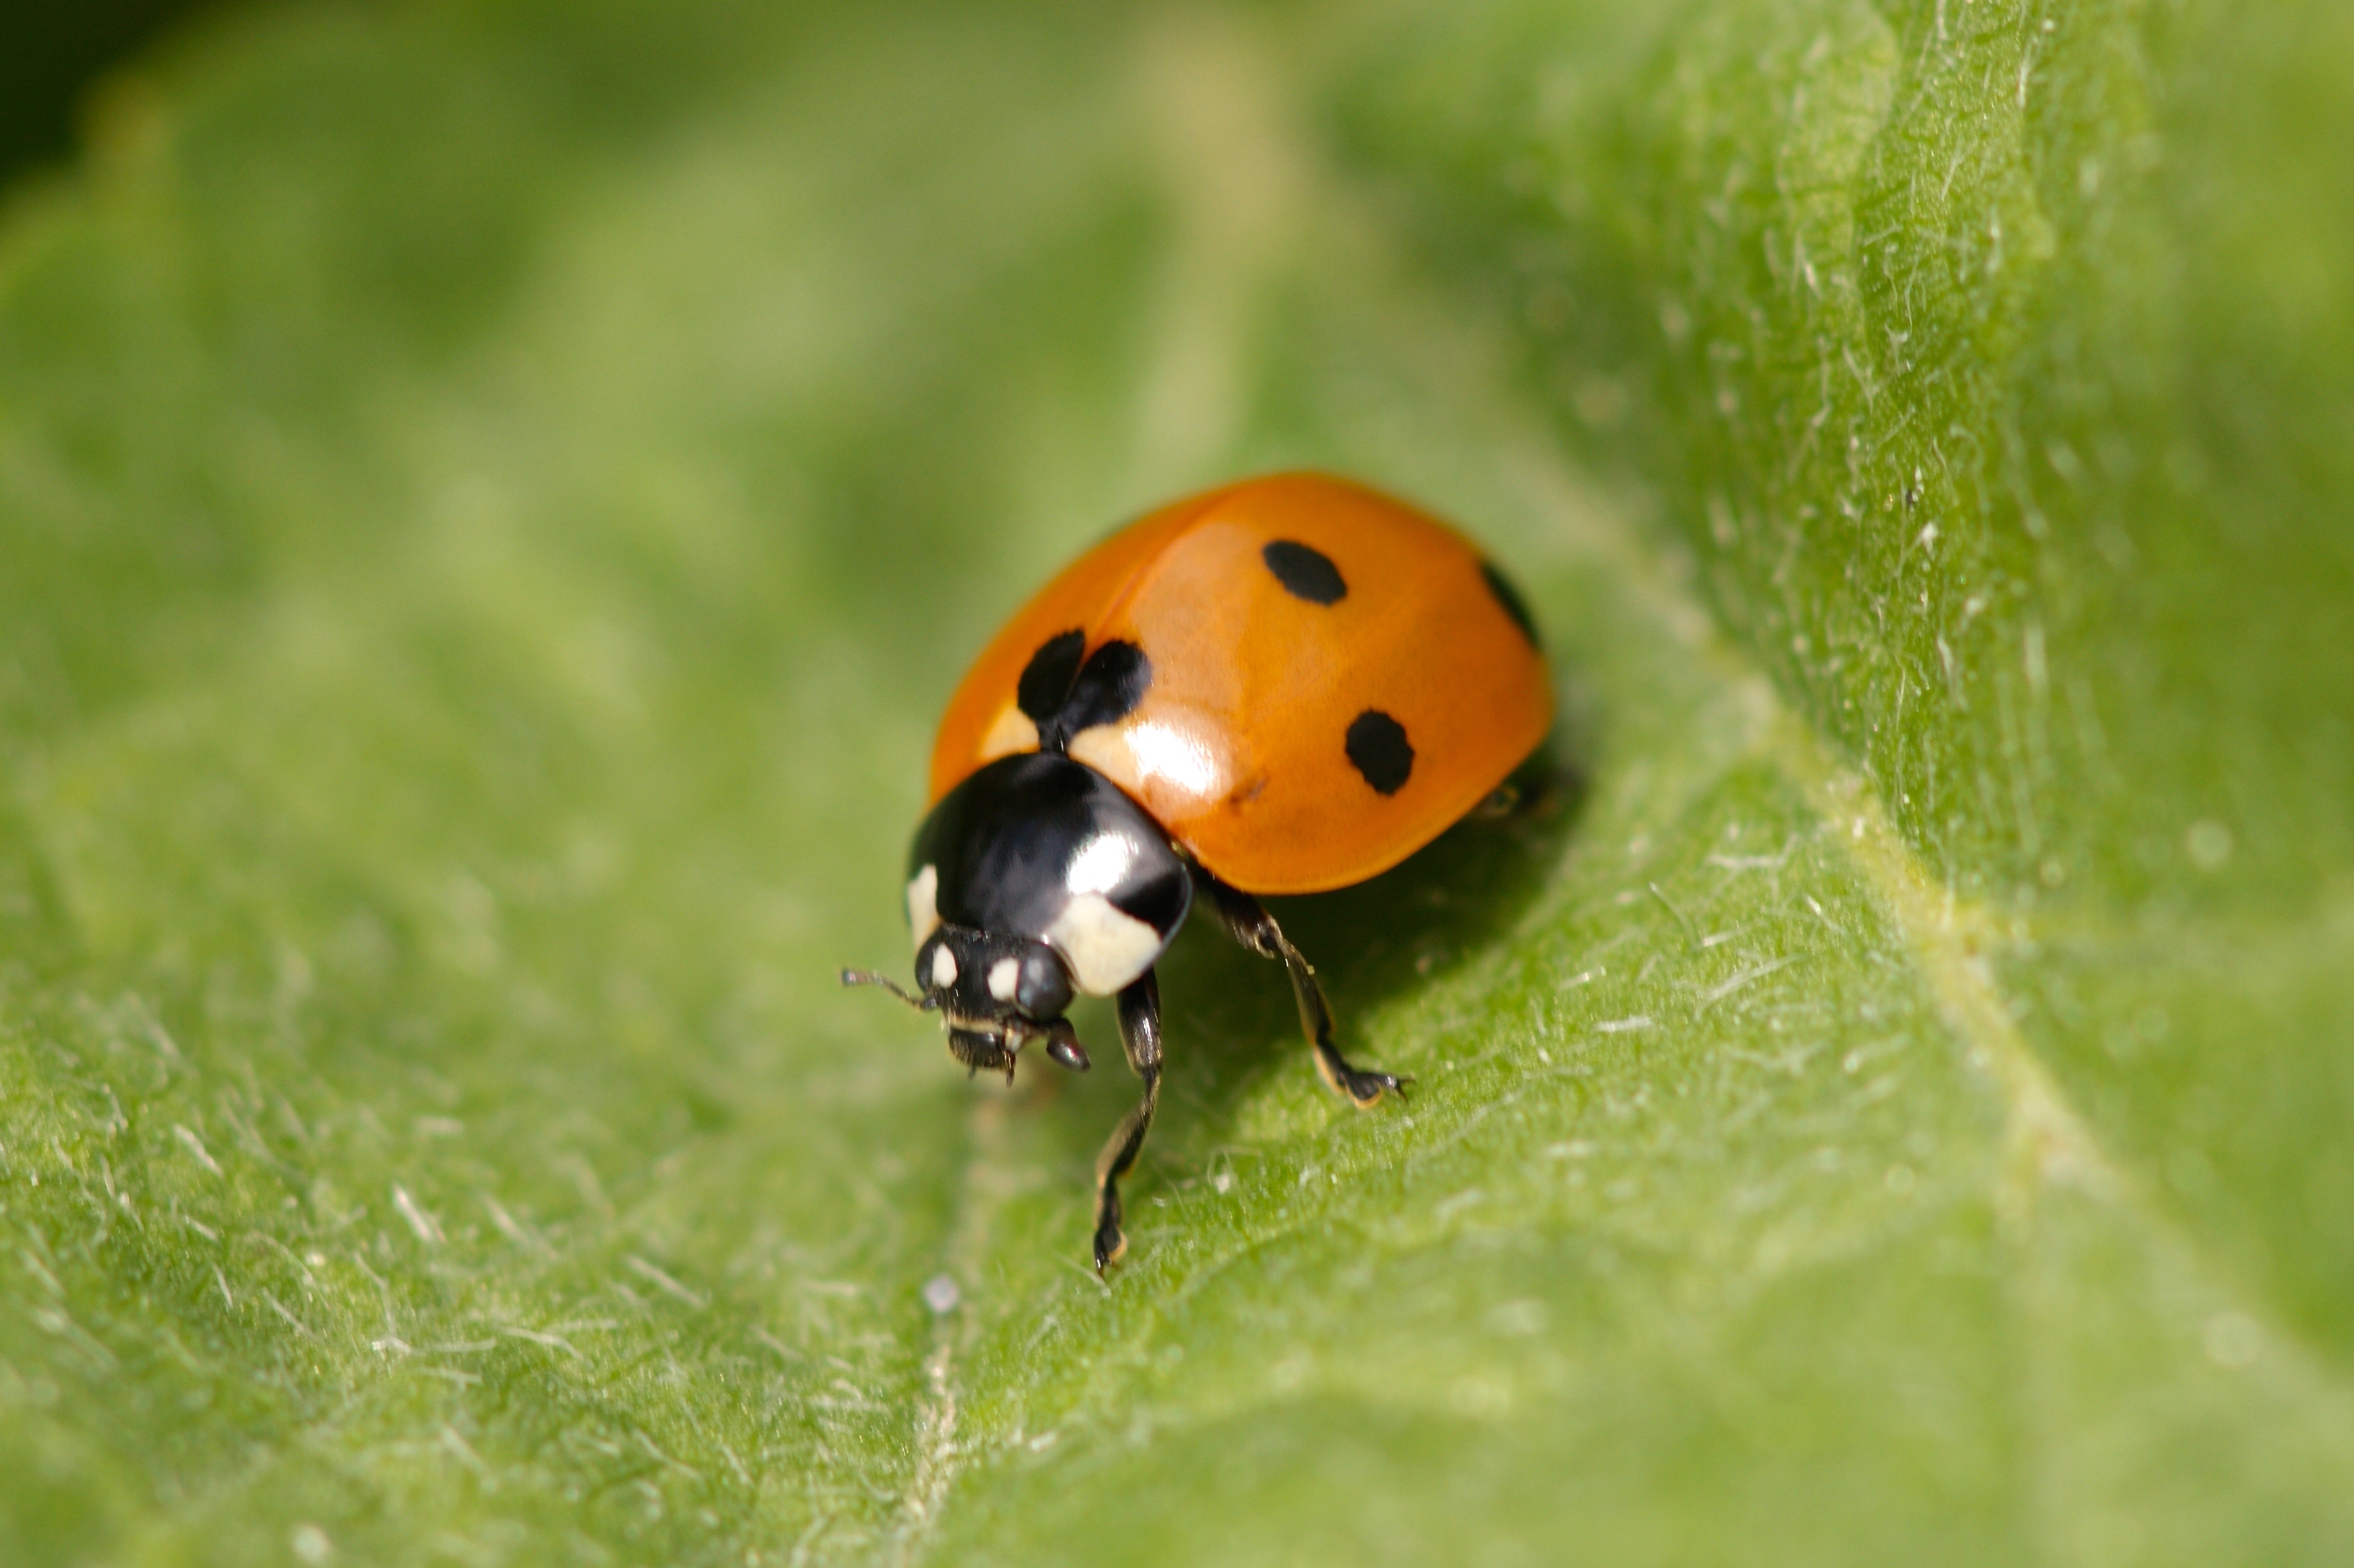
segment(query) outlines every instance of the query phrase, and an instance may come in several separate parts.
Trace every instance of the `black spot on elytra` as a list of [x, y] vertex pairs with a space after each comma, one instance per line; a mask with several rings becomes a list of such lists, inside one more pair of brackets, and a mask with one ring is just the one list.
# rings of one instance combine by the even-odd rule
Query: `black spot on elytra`
[[1525, 602], [1513, 586], [1493, 564], [1483, 560], [1480, 568], [1483, 578], [1497, 601], [1527, 639], [1532, 647], [1539, 646], [1539, 641], [1532, 619]]
[[1085, 640], [1083, 631], [1072, 629], [1052, 637], [1034, 652], [1019, 679], [1016, 691], [1017, 705], [1034, 724], [1043, 726], [1060, 710], [1080, 669]]
[[1290, 540], [1277, 540], [1267, 545], [1261, 553], [1266, 565], [1284, 588], [1297, 598], [1321, 606], [1329, 606], [1344, 598], [1348, 590], [1344, 579], [1331, 558], [1310, 546]]
[[1151, 663], [1138, 645], [1115, 640], [1097, 649], [1079, 668], [1059, 706], [1046, 718], [1039, 721], [1042, 749], [1066, 751], [1071, 738], [1083, 729], [1115, 722], [1135, 709], [1151, 685]]
[[1395, 794], [1409, 779], [1416, 755], [1403, 726], [1390, 715], [1377, 709], [1367, 709], [1352, 720], [1345, 735], [1346, 756], [1374, 790], [1385, 796]]

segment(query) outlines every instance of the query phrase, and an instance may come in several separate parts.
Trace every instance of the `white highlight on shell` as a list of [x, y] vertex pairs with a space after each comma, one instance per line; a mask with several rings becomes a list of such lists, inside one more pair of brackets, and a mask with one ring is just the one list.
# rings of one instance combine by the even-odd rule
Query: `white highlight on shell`
[[935, 949], [930, 967], [930, 982], [935, 989], [945, 989], [953, 985], [958, 979], [959, 969], [957, 960], [946, 944]]
[[1165, 943], [1161, 933], [1148, 923], [1121, 912], [1099, 893], [1088, 892], [1074, 895], [1044, 935], [1069, 962], [1077, 990], [1086, 994], [1110, 996], [1138, 978], [1153, 963]]
[[1193, 736], [1162, 723], [1148, 721], [1132, 726], [1128, 734], [1128, 743], [1143, 778], [1166, 781], [1192, 794], [1210, 793], [1218, 781], [1218, 764], [1211, 750]]
[[915, 945], [918, 949], [941, 923], [937, 908], [938, 874], [935, 866], [926, 863], [910, 881], [906, 889], [907, 911]]
[[1085, 729], [1071, 739], [1068, 754], [1137, 796], [1150, 790], [1204, 800], [1222, 798], [1230, 786], [1218, 754], [1187, 726], [1164, 715]]
[[1016, 959], [1007, 956], [993, 962], [988, 971], [986, 979], [987, 988], [991, 997], [1002, 1002], [1011, 1002], [1016, 995], [1021, 966]]

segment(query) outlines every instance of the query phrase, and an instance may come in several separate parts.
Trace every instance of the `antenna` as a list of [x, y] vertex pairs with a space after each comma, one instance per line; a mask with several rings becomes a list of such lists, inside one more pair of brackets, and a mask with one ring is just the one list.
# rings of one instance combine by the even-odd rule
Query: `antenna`
[[933, 1011], [938, 1004], [931, 998], [920, 998], [911, 994], [892, 980], [878, 972], [845, 968], [840, 971], [841, 983], [845, 987], [866, 986], [879, 987], [917, 1011]]

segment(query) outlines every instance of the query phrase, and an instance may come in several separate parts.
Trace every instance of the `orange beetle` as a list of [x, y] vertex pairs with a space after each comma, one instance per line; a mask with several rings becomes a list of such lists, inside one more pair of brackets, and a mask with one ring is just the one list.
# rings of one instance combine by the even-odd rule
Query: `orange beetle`
[[1321, 1075], [1361, 1109], [1404, 1086], [1394, 1075], [1352, 1066], [1335, 1046], [1330, 1012], [1310, 968], [1254, 895], [1337, 889], [1389, 870], [1491, 795], [1545, 737], [1553, 710], [1548, 674], [1524, 604], [1495, 567], [1447, 526], [1393, 498], [1336, 477], [1289, 473], [1233, 483], [1160, 509], [1088, 550], [1023, 608], [981, 653], [949, 704], [930, 761], [930, 809], [911, 850], [907, 893], [919, 990], [910, 994], [878, 974], [846, 969], [844, 982], [882, 984], [919, 1008], [945, 1013], [951, 1053], [970, 1068], [1013, 1073], [1019, 1048], [1033, 1037], [1066, 1067], [1088, 1064], [1064, 1013], [1075, 993], [1116, 996], [1123, 1048], [1145, 1091], [1099, 1158], [1094, 1254], [1099, 1272], [1124, 1252], [1118, 1184], [1140, 1151], [1157, 1100], [1161, 1053], [1155, 964], [1198, 894], [1244, 947], [1286, 964]]

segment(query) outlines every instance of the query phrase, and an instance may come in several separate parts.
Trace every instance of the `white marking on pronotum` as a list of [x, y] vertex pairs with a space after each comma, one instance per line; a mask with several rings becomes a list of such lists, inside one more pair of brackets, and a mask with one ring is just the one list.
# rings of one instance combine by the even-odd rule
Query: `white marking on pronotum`
[[945, 989], [953, 985], [958, 979], [959, 968], [955, 958], [946, 944], [935, 948], [930, 966], [930, 982], [934, 988]]
[[1072, 893], [1081, 895], [1105, 895], [1118, 888], [1126, 878], [1136, 858], [1136, 846], [1129, 838], [1109, 832], [1086, 844], [1070, 863], [1065, 874], [1065, 883]]
[[1087, 893], [1072, 897], [1045, 933], [1046, 939], [1068, 959], [1078, 991], [1092, 995], [1112, 995], [1141, 975], [1158, 955], [1164, 942], [1161, 934], [1148, 923], [1123, 913], [1100, 894]]
[[987, 974], [987, 987], [991, 997], [1002, 1002], [1008, 1002], [1013, 1000], [1017, 990], [1020, 968], [1018, 959], [1007, 956], [993, 962]]
[[941, 922], [937, 909], [938, 873], [932, 864], [925, 864], [908, 883], [906, 893], [909, 921], [916, 946], [919, 948]]

